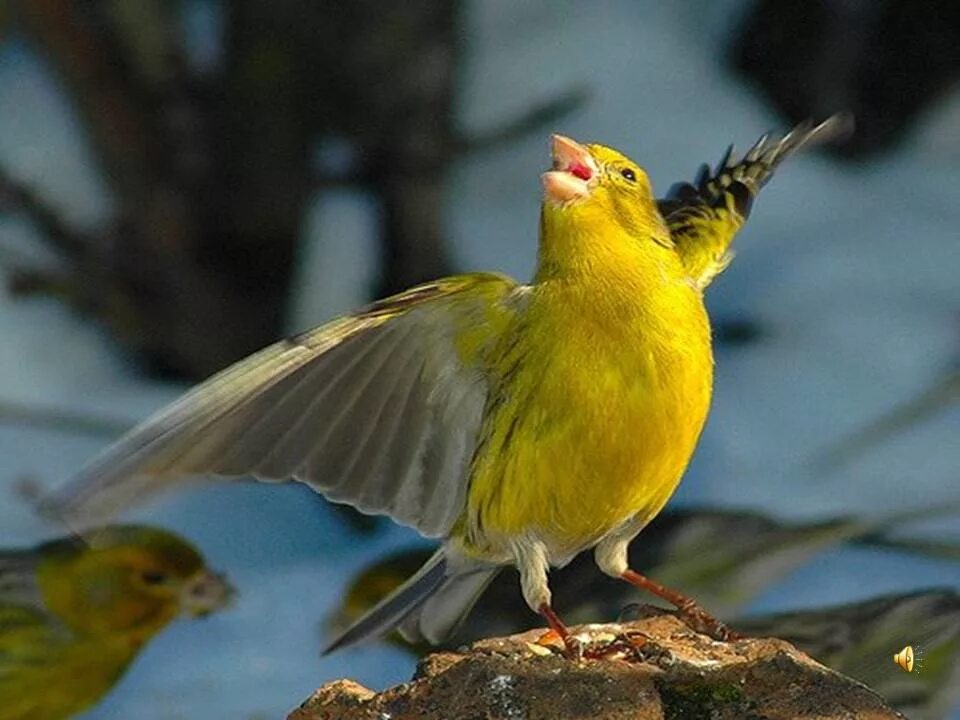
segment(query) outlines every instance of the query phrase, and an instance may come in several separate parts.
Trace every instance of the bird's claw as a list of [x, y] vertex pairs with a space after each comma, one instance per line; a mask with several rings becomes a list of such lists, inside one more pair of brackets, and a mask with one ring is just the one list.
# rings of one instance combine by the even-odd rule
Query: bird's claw
[[688, 626], [695, 631], [709, 636], [715, 640], [725, 642], [732, 642], [743, 638], [742, 635], [732, 630], [724, 623], [714, 617], [692, 600], [688, 600], [677, 607], [681, 617]]
[[586, 658], [589, 659], [585, 644], [576, 638], [569, 636], [564, 639], [564, 646], [563, 655], [568, 659], [575, 662], [579, 662]]
[[639, 633], [622, 633], [608, 641], [595, 644], [588, 647], [583, 654], [585, 658], [591, 660], [606, 660], [614, 657], [623, 658], [628, 658], [636, 656], [637, 652], [646, 644], [647, 638]]

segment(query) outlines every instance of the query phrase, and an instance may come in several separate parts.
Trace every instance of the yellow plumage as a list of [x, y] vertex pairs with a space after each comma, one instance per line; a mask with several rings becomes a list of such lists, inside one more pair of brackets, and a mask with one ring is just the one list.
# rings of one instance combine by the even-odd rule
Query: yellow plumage
[[[585, 548], [638, 512], [653, 516], [673, 492], [700, 433], [709, 406], [712, 372], [709, 327], [700, 291], [690, 282], [647, 187], [620, 183], [604, 193], [594, 191], [589, 205], [544, 209], [540, 267], [525, 311], [506, 331], [491, 360], [495, 389], [484, 425], [483, 442], [474, 460], [464, 532], [467, 549], [483, 556], [497, 540], [533, 530], [549, 540], [548, 547], [558, 559]], [[613, 149], [589, 147], [599, 165], [634, 165]], [[621, 212], [628, 223], [615, 220]], [[509, 554], [503, 542], [499, 554]]]
[[160, 529], [123, 525], [100, 530], [90, 545], [75, 539], [57, 540], [29, 550], [0, 551], [0, 720], [65, 720], [89, 708], [111, 689], [147, 642], [180, 614], [203, 615], [224, 606], [233, 592], [223, 579], [206, 569], [198, 552], [183, 539]]
[[273, 346], [222, 372], [130, 433], [88, 467], [47, 508], [56, 514], [81, 523], [196, 476], [211, 475], [300, 480], [335, 501], [389, 516], [443, 542], [441, 549], [408, 581], [333, 644], [347, 644], [398, 626], [409, 639], [439, 640], [451, 631], [501, 567], [517, 566], [525, 601], [573, 645], [550, 605], [548, 569], [593, 546], [599, 569], [657, 594], [678, 606], [693, 625], [725, 638], [727, 630], [690, 601], [628, 568], [626, 546], [672, 495], [693, 452], [708, 411], [712, 382], [710, 330], [701, 292], [729, 261], [731, 240], [748, 216], [752, 199], [786, 156], [814, 139], [826, 139], [846, 130], [846, 118], [833, 118], [816, 127], [806, 123], [775, 143], [764, 137], [738, 162], [730, 152], [715, 172], [704, 170], [694, 184], [677, 185], [664, 200], [656, 200], [644, 171], [618, 151], [554, 136], [552, 169], [545, 174], [537, 273], [528, 286], [494, 274], [464, 275], [428, 283]]

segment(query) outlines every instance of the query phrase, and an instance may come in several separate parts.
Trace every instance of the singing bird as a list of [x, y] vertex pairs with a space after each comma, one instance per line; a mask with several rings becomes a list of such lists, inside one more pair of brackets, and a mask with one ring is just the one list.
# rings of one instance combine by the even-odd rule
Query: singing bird
[[200, 554], [185, 540], [169, 532], [145, 526], [114, 526], [96, 530], [89, 543], [77, 538], [58, 539], [30, 549], [0, 551], [0, 720], [61, 720], [79, 714], [102, 698], [115, 684], [148, 641], [178, 616], [204, 616], [227, 605], [234, 591], [223, 577], [207, 569]]
[[331, 500], [390, 517], [442, 542], [440, 549], [407, 582], [337, 639], [328, 651], [398, 627], [408, 639], [437, 642], [450, 633], [501, 568], [515, 565], [526, 602], [577, 652], [577, 644], [551, 606], [548, 571], [592, 547], [600, 570], [654, 593], [676, 605], [693, 626], [726, 638], [727, 630], [691, 600], [642, 576], [627, 564], [627, 545], [669, 500], [691, 457], [707, 415], [712, 389], [711, 333], [702, 291], [729, 262], [731, 241], [746, 219], [755, 196], [783, 159], [803, 146], [845, 133], [849, 119], [836, 115], [818, 126], [805, 122], [777, 141], [764, 136], [738, 161], [731, 148], [716, 170], [702, 169], [695, 183], [675, 186], [665, 200], [656, 200], [645, 170], [616, 150], [555, 135], [552, 139], [552, 168], [544, 173], [538, 261], [533, 281], [524, 285], [497, 273], [466, 274], [426, 283], [274, 345], [216, 375], [120, 440], [47, 503], [47, 510], [72, 522], [87, 522], [189, 478], [208, 475], [303, 481]]

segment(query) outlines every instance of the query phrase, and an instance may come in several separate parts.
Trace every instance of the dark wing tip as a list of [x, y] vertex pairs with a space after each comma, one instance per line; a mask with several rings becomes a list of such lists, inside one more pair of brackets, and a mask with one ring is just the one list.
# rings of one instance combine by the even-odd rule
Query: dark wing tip
[[848, 111], [841, 111], [829, 117], [814, 128], [810, 133], [816, 137], [817, 142], [831, 143], [847, 140], [855, 131], [856, 124], [854, 115]]
[[698, 186], [706, 202], [716, 207], [729, 203], [745, 220], [748, 215], [754, 198], [773, 175], [777, 167], [788, 157], [808, 146], [836, 142], [846, 138], [853, 132], [854, 122], [852, 113], [836, 113], [818, 124], [808, 119], [799, 123], [779, 139], [767, 133], [760, 137], [741, 159], [735, 160], [732, 156], [732, 146], [723, 157], [714, 174], [698, 177]]
[[809, 119], [799, 123], [787, 133], [779, 137], [767, 133], [761, 136], [740, 159], [736, 157], [734, 146], [730, 145], [714, 169], [705, 164], [700, 167], [692, 183], [684, 182], [674, 184], [658, 205], [663, 216], [674, 231], [684, 231], [687, 227], [687, 218], [692, 215], [701, 215], [705, 212], [731, 209], [740, 216], [740, 223], [748, 218], [755, 197], [772, 176], [781, 162], [791, 155], [808, 146], [843, 141], [854, 132], [854, 116], [848, 112], [839, 112], [816, 124]]
[[790, 155], [806, 147], [814, 145], [834, 143], [848, 138], [854, 132], [854, 119], [852, 114], [848, 112], [843, 112], [832, 115], [815, 126], [812, 120], [807, 119], [798, 124], [785, 135], [782, 139], [769, 149], [769, 155], [768, 162], [774, 167]]

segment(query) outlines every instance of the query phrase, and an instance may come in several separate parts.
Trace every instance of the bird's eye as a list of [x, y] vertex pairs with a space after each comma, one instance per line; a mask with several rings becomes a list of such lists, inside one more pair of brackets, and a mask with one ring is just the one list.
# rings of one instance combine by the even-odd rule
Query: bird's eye
[[167, 578], [164, 573], [157, 571], [144, 571], [141, 576], [144, 583], [148, 585], [158, 585], [164, 583]]
[[629, 168], [625, 168], [620, 171], [622, 177], [631, 182], [636, 182], [637, 177], [633, 169]]

